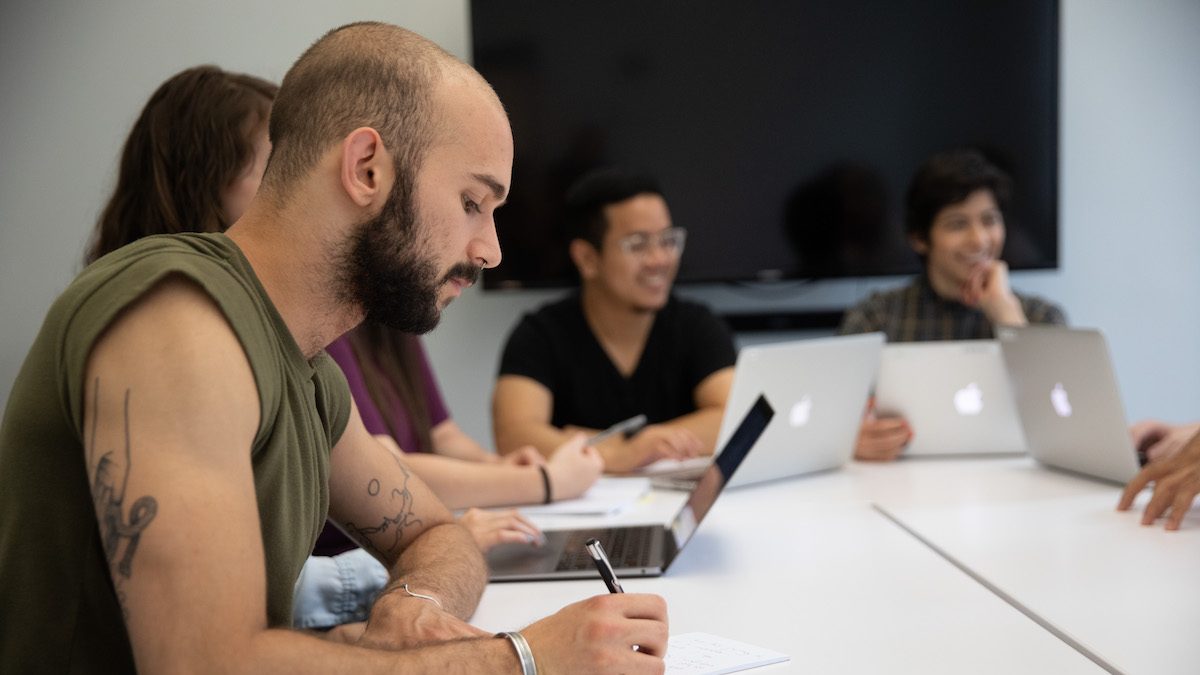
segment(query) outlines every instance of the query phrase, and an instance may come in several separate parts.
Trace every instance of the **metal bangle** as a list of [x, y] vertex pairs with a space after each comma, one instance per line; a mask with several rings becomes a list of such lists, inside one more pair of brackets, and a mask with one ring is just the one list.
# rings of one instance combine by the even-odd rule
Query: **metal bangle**
[[532, 651], [525, 637], [518, 631], [497, 633], [495, 637], [502, 637], [506, 638], [511, 642], [517, 653], [521, 668], [522, 675], [537, 675], [537, 668]]
[[440, 609], [444, 611], [444, 608], [438, 599], [431, 595], [413, 592], [409, 588], [407, 583], [404, 583], [401, 587], [404, 592], [410, 596], [431, 601]]

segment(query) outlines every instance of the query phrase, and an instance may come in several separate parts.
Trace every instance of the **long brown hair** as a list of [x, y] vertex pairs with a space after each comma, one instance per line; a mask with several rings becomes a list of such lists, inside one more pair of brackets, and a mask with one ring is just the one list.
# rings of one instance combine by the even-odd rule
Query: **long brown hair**
[[[430, 409], [424, 392], [423, 367], [416, 337], [366, 320], [349, 334], [349, 339], [354, 355], [360, 366], [368, 393], [379, 411], [393, 438], [399, 439], [398, 421], [393, 413], [398, 404], [408, 412], [411, 427], [419, 442], [421, 451], [433, 452]], [[410, 451], [414, 448], [403, 448]]]
[[232, 225], [222, 210], [221, 192], [237, 178], [254, 157], [253, 136], [266, 123], [278, 88], [273, 83], [248, 75], [223, 71], [215, 66], [207, 65], [186, 69], [164, 82], [151, 96], [131, 130], [123, 148], [115, 188], [96, 225], [94, 236], [85, 257], [86, 263], [147, 235], [183, 232], [220, 232]]

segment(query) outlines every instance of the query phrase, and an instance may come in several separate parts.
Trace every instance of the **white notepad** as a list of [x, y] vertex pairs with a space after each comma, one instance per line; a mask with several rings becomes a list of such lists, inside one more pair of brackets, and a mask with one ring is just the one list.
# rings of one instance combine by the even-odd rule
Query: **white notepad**
[[560, 501], [551, 504], [520, 507], [521, 511], [528, 515], [606, 515], [616, 513], [636, 503], [650, 488], [650, 480], [646, 478], [622, 478], [602, 477], [580, 498]]
[[788, 655], [738, 641], [700, 632], [670, 636], [665, 661], [667, 675], [721, 675], [791, 660]]

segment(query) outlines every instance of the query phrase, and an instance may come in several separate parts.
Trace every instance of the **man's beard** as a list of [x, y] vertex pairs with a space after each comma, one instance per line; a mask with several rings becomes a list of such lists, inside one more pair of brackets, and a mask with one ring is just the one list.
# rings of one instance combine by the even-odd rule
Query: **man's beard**
[[427, 238], [419, 237], [414, 202], [412, 177], [398, 171], [398, 179], [386, 203], [377, 216], [360, 224], [338, 262], [340, 271], [339, 292], [344, 300], [358, 305], [364, 310], [366, 320], [409, 334], [424, 334], [434, 329], [440, 320], [439, 291], [442, 285], [452, 277], [476, 281], [480, 273], [479, 267], [466, 262], [455, 264], [447, 274], [439, 279], [436, 260], [428, 253], [430, 247]]

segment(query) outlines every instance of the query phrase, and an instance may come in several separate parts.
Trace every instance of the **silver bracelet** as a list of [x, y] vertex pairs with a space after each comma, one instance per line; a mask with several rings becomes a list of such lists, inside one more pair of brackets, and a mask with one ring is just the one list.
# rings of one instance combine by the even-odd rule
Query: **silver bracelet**
[[532, 651], [525, 637], [519, 632], [514, 631], [497, 633], [495, 637], [503, 637], [508, 639], [514, 647], [517, 653], [521, 667], [522, 675], [537, 675], [537, 668]]
[[404, 592], [410, 596], [431, 601], [440, 609], [444, 611], [444, 608], [438, 599], [431, 595], [417, 593], [410, 590], [407, 583], [404, 583], [401, 587]]

